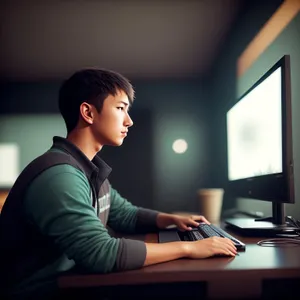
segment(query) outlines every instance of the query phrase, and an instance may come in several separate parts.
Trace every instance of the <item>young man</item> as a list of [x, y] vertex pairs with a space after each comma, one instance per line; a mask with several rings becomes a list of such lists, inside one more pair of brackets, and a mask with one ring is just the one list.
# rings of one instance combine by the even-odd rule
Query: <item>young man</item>
[[25, 170], [20, 176], [11, 191], [2, 209], [0, 232], [2, 283], [2, 290], [12, 297], [25, 299], [27, 297], [44, 298], [55, 290], [55, 283], [58, 276], [67, 271], [76, 269], [76, 271], [106, 273], [116, 271], [134, 269], [184, 257], [197, 259], [219, 254], [234, 256], [236, 252], [235, 245], [228, 239], [214, 237], [195, 242], [175, 242], [163, 244], [153, 244], [135, 240], [111, 237], [107, 228], [126, 233], [149, 232], [175, 225], [181, 230], [190, 230], [191, 226], [197, 226], [199, 221], [208, 222], [203, 216], [194, 216], [186, 217], [158, 212], [134, 206], [109, 185], [108, 177], [111, 170], [100, 157], [101, 153], [97, 155], [105, 145], [121, 146], [133, 122], [127, 112], [134, 99], [134, 91], [129, 81], [121, 75], [112, 71], [100, 69], [85, 69], [75, 73], [61, 85], [59, 96], [59, 108], [67, 128], [67, 138], [54, 137], [51, 149], [36, 162], [30, 164], [28, 168], [34, 164], [40, 166], [50, 155], [52, 160], [58, 154], [69, 160], [63, 163], [51, 165], [40, 173], [29, 179]]

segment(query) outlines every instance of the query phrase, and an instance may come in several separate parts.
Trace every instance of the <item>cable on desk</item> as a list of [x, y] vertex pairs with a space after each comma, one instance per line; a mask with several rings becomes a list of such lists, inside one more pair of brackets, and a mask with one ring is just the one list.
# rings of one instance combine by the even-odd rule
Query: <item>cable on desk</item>
[[296, 219], [291, 216], [286, 216], [286, 219], [285, 217], [287, 224], [291, 224], [289, 225], [293, 226], [297, 228], [300, 228], [300, 221]]
[[273, 247], [286, 246], [289, 244], [299, 245], [300, 247], [300, 238], [298, 237], [296, 238], [274, 238], [262, 240], [261, 239], [258, 243], [257, 241], [257, 245], [262, 246], [269, 247]]
[[277, 235], [279, 237], [275, 238], [265, 239], [258, 242], [257, 241], [257, 245], [261, 246], [270, 247], [274, 247], [287, 246], [291, 244], [296, 245], [300, 245], [300, 221], [296, 219], [291, 216], [286, 216], [286, 224], [289, 226], [294, 227], [293, 232], [284, 232], [280, 234], [279, 232]]

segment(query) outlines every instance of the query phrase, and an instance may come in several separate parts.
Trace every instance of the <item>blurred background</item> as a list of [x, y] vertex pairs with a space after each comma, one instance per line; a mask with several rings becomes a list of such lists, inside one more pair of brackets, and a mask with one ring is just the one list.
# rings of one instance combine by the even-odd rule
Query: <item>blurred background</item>
[[[298, 0], [264, 0], [260, 1], [234, 0], [162, 0], [158, 1], [116, 0], [112, 1], [80, 0], [8, 0], [0, 3], [0, 182], [2, 194], [8, 191], [15, 178], [31, 160], [51, 147], [53, 135], [66, 136], [66, 130], [58, 109], [58, 90], [63, 80], [80, 68], [96, 66], [115, 70], [128, 77], [136, 90], [136, 99], [130, 113], [134, 123], [122, 147], [106, 147], [99, 154], [113, 169], [110, 179], [111, 183], [126, 198], [134, 204], [164, 211], [198, 211], [197, 190], [204, 187], [224, 187], [227, 179], [227, 166], [225, 116], [229, 104], [234, 102], [242, 94], [269, 68], [285, 54], [291, 54], [291, 62], [296, 204], [287, 206], [287, 212], [300, 219], [299, 183], [300, 179], [300, 117], [300, 20]], [[233, 199], [227, 196], [225, 190], [223, 210], [238, 207], [249, 210], [269, 212], [272, 204], [260, 201], [248, 202], [244, 199]], [[186, 150], [180, 148], [174, 151], [173, 142], [182, 138], [186, 143]]]

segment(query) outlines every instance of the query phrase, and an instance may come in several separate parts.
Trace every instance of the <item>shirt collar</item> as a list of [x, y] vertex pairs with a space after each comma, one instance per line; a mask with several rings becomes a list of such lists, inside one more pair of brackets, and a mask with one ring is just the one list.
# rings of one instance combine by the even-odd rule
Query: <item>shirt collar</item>
[[52, 148], [58, 149], [63, 151], [67, 153], [73, 157], [80, 165], [90, 180], [93, 174], [96, 173], [97, 177], [102, 181], [103, 181], [108, 177], [112, 170], [110, 166], [105, 163], [97, 154], [91, 162], [86, 155], [75, 145], [65, 138], [57, 136], [53, 136], [53, 143]]

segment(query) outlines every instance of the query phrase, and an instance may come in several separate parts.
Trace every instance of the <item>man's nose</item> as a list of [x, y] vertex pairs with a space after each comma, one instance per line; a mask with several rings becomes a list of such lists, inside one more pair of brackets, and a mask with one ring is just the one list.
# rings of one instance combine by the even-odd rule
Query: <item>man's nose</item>
[[127, 127], [131, 127], [133, 124], [133, 122], [131, 118], [128, 113], [127, 114], [126, 118], [125, 123]]

